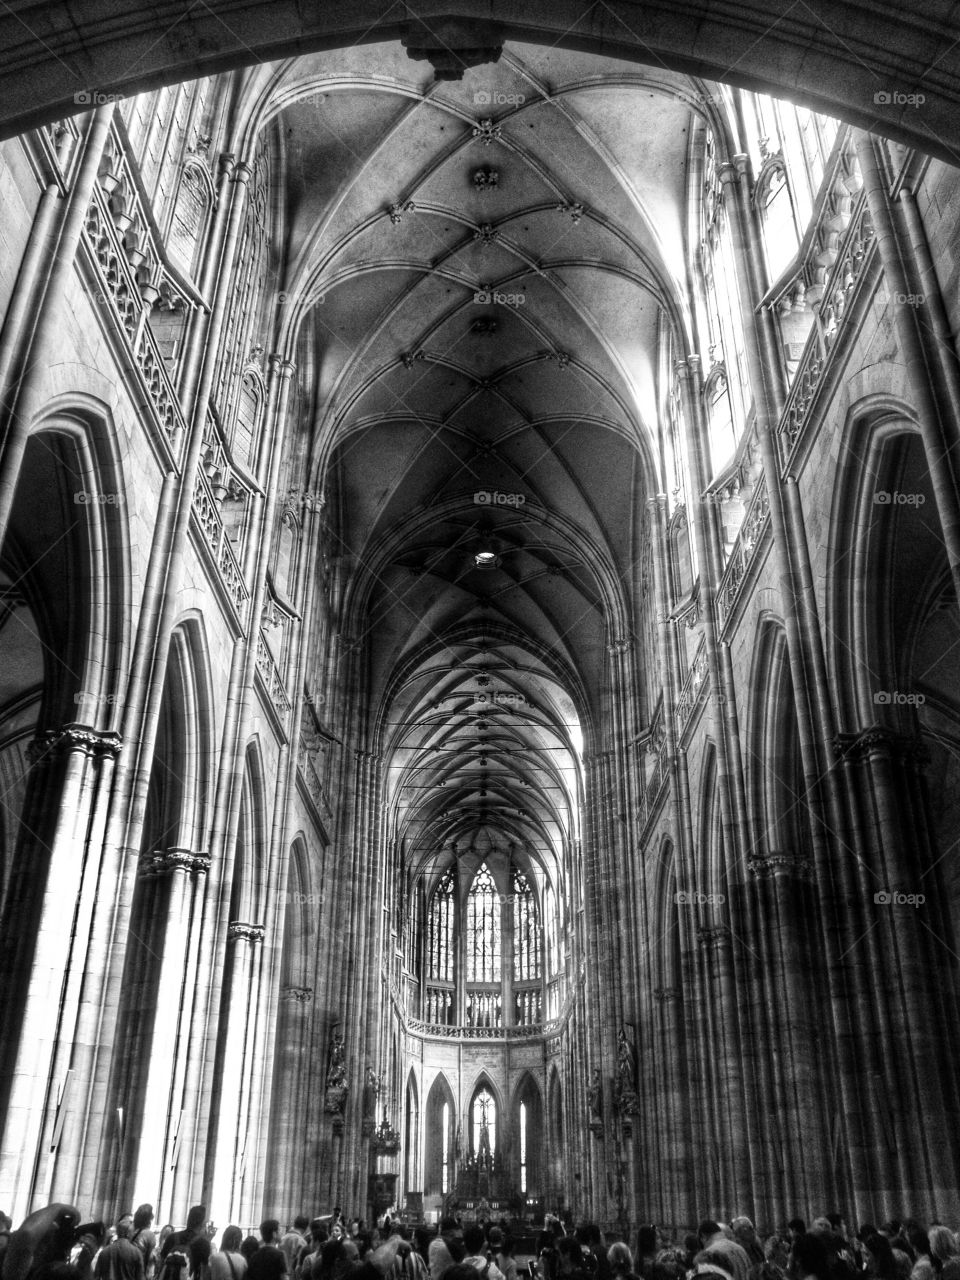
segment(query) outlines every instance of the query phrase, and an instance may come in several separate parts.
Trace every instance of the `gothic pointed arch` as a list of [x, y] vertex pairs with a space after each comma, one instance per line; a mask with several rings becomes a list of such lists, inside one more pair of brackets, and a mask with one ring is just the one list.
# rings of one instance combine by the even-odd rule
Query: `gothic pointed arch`
[[404, 1093], [403, 1150], [404, 1160], [404, 1185], [407, 1192], [422, 1193], [422, 1178], [423, 1162], [419, 1139], [420, 1131], [420, 1102], [417, 1076], [412, 1067], [408, 1072]]
[[459, 1147], [458, 1134], [462, 1143], [461, 1125], [454, 1095], [445, 1075], [441, 1071], [430, 1086], [424, 1111], [424, 1194], [441, 1196], [449, 1194], [454, 1187]]
[[511, 1103], [510, 1123], [509, 1166], [513, 1182], [525, 1199], [536, 1200], [544, 1194], [545, 1153], [544, 1149], [545, 1111], [540, 1084], [531, 1072], [525, 1070], [516, 1082]]

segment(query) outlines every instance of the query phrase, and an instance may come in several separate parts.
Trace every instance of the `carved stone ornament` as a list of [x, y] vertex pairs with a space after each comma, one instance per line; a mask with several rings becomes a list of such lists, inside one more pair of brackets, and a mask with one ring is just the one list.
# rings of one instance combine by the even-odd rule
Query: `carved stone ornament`
[[501, 57], [504, 39], [502, 28], [497, 24], [478, 19], [452, 17], [431, 23], [430, 28], [421, 23], [410, 25], [402, 37], [402, 43], [410, 58], [418, 61], [427, 60], [433, 68], [438, 81], [461, 81], [466, 69], [488, 63], [496, 63]]
[[176, 871], [183, 871], [189, 874], [207, 874], [211, 865], [211, 855], [205, 852], [196, 852], [182, 848], [174, 848], [166, 850], [156, 851], [141, 856], [137, 873], [144, 878], [158, 877], [171, 874]]
[[234, 941], [240, 940], [252, 943], [258, 943], [264, 941], [265, 929], [263, 924], [238, 921], [229, 922], [227, 931], [229, 940]]
[[121, 737], [116, 733], [104, 732], [76, 723], [69, 723], [58, 729], [42, 731], [27, 747], [27, 756], [30, 763], [51, 762], [60, 755], [73, 751], [81, 751], [91, 757], [118, 756], [121, 745]]
[[331, 1044], [325, 1090], [324, 1111], [328, 1114], [343, 1116], [348, 1089], [346, 1079], [346, 1068], [344, 1052], [344, 1042], [340, 1027], [335, 1027], [333, 1033]]

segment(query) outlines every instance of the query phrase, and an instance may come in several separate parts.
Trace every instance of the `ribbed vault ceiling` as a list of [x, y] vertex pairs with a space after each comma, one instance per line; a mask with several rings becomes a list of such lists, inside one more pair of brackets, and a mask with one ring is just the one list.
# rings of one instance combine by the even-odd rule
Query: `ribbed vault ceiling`
[[[282, 136], [289, 178], [286, 210], [292, 323], [303, 321], [316, 347], [321, 464], [337, 506], [347, 577], [348, 642], [361, 647], [387, 771], [389, 811], [414, 863], [432, 880], [455, 855], [474, 859], [494, 849], [556, 885], [568, 842], [578, 836], [582, 738], [597, 741], [612, 644], [631, 636], [642, 501], [659, 487], [648, 461], [657, 418], [656, 374], [664, 325], [681, 316], [689, 133], [709, 88], [682, 76], [547, 47], [507, 44], [500, 61], [468, 71], [461, 82], [437, 83], [431, 68], [392, 44], [319, 55], [265, 70], [264, 100]], [[491, 569], [476, 566], [482, 549], [496, 558]]]

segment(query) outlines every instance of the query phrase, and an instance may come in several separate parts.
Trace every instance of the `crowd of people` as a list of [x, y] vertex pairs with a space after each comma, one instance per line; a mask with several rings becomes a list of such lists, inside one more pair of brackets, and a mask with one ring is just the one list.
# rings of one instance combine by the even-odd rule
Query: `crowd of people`
[[214, 1248], [217, 1230], [201, 1204], [190, 1209], [185, 1227], [155, 1230], [152, 1205], [121, 1215], [110, 1229], [102, 1222], [82, 1222], [76, 1207], [56, 1203], [30, 1215], [18, 1229], [0, 1213], [0, 1280], [479, 1280], [523, 1280], [880, 1280], [960, 1280], [960, 1244], [954, 1231], [942, 1223], [925, 1226], [913, 1218], [850, 1230], [840, 1214], [828, 1214], [809, 1223], [796, 1219], [762, 1240], [747, 1217], [737, 1217], [727, 1224], [708, 1219], [679, 1242], [670, 1241], [653, 1225], [640, 1226], [633, 1243], [619, 1238], [608, 1241], [595, 1224], [572, 1225], [548, 1214], [532, 1252], [519, 1257], [509, 1224], [462, 1223], [456, 1218], [444, 1218], [436, 1229], [384, 1217], [370, 1232], [359, 1219], [348, 1223], [339, 1209], [311, 1221], [304, 1215], [283, 1231], [276, 1218], [263, 1221], [257, 1235], [229, 1225]]

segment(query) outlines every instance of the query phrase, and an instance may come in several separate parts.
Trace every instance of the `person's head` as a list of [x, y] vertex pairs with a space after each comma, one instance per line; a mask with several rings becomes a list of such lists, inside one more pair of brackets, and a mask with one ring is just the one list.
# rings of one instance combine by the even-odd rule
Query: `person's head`
[[805, 1220], [798, 1218], [793, 1218], [787, 1224], [787, 1233], [792, 1241], [806, 1232], [806, 1227]]
[[152, 1204], [142, 1204], [136, 1209], [133, 1219], [133, 1225], [134, 1231], [148, 1228], [153, 1221], [154, 1215], [154, 1210]]
[[204, 1235], [199, 1235], [191, 1241], [188, 1248], [190, 1263], [190, 1271], [192, 1275], [197, 1275], [201, 1269], [209, 1264], [212, 1250], [211, 1241]]
[[478, 1223], [472, 1223], [467, 1225], [463, 1232], [463, 1238], [466, 1249], [468, 1255], [473, 1256], [480, 1254], [484, 1249], [486, 1241], [486, 1234], [482, 1225]]
[[731, 1220], [730, 1226], [735, 1238], [739, 1241], [746, 1240], [752, 1242], [756, 1239], [755, 1229], [753, 1223], [748, 1217], [742, 1215], [736, 1217]]
[[201, 1232], [206, 1222], [206, 1207], [201, 1204], [190, 1207], [185, 1228], [192, 1232]]
[[808, 1232], [796, 1237], [793, 1243], [790, 1258], [790, 1273], [799, 1280], [803, 1277], [815, 1277], [819, 1280], [828, 1280], [830, 1269], [830, 1261], [829, 1252], [822, 1238], [816, 1233]]
[[732, 1274], [728, 1268], [729, 1264], [723, 1256], [706, 1251], [697, 1255], [692, 1268], [688, 1273], [689, 1280], [733, 1280]]
[[294, 1228], [298, 1233], [303, 1234], [308, 1230], [309, 1224], [309, 1220], [305, 1215], [301, 1214], [294, 1219]]
[[274, 1244], [279, 1236], [279, 1221], [272, 1218], [263, 1220], [260, 1225], [260, 1232], [262, 1241], [266, 1244]]
[[697, 1233], [701, 1243], [704, 1244], [722, 1232], [719, 1225], [715, 1220], [704, 1220], [699, 1224]]
[[641, 1258], [653, 1256], [656, 1252], [658, 1243], [656, 1227], [652, 1223], [639, 1226], [637, 1238], [637, 1255]]
[[287, 1275], [287, 1260], [281, 1249], [271, 1245], [265, 1245], [256, 1251], [249, 1260], [246, 1280], [280, 1280]]
[[915, 1257], [930, 1256], [931, 1250], [927, 1231], [916, 1221], [911, 1221], [904, 1224], [902, 1234], [909, 1243]]
[[785, 1270], [789, 1261], [791, 1242], [789, 1238], [781, 1234], [774, 1234], [767, 1238], [763, 1245], [765, 1261]]
[[657, 1254], [654, 1261], [653, 1280], [683, 1280], [686, 1270], [686, 1257], [683, 1249], [671, 1245], [660, 1250]]
[[222, 1252], [239, 1252], [242, 1243], [243, 1237], [241, 1228], [236, 1225], [230, 1225], [224, 1231], [220, 1247]]
[[133, 1233], [133, 1219], [131, 1214], [127, 1213], [119, 1217], [115, 1225], [116, 1234], [117, 1238], [129, 1239]]
[[503, 1251], [504, 1238], [503, 1231], [498, 1227], [492, 1227], [487, 1234], [487, 1241], [490, 1248], [498, 1253]]
[[834, 1231], [839, 1235], [846, 1238], [847, 1234], [847, 1224], [842, 1214], [838, 1212], [832, 1212], [825, 1215]]
[[332, 1236], [321, 1246], [320, 1257], [320, 1268], [323, 1275], [327, 1276], [331, 1275], [341, 1259], [343, 1250], [343, 1239], [339, 1236]]
[[957, 1256], [958, 1252], [956, 1237], [950, 1229], [941, 1224], [935, 1224], [930, 1227], [928, 1234], [931, 1256], [942, 1262], [950, 1257]]
[[607, 1254], [607, 1259], [613, 1271], [619, 1275], [625, 1275], [633, 1271], [633, 1258], [628, 1245], [623, 1242], [616, 1242], [609, 1247]]
[[452, 1218], [444, 1218], [440, 1225], [440, 1234], [455, 1264], [462, 1261], [466, 1255], [464, 1231], [458, 1222]]
[[477, 1270], [472, 1264], [460, 1262], [451, 1265], [441, 1272], [440, 1280], [477, 1280]]
[[899, 1273], [890, 1241], [885, 1234], [878, 1232], [865, 1237], [864, 1244], [867, 1251], [868, 1272], [882, 1280], [897, 1280]]
[[260, 1248], [261, 1242], [256, 1236], [249, 1234], [241, 1241], [240, 1252], [249, 1262], [253, 1256]]
[[583, 1260], [582, 1248], [578, 1240], [571, 1236], [565, 1236], [556, 1241], [556, 1247], [559, 1269], [561, 1274], [569, 1274], [581, 1267]]

